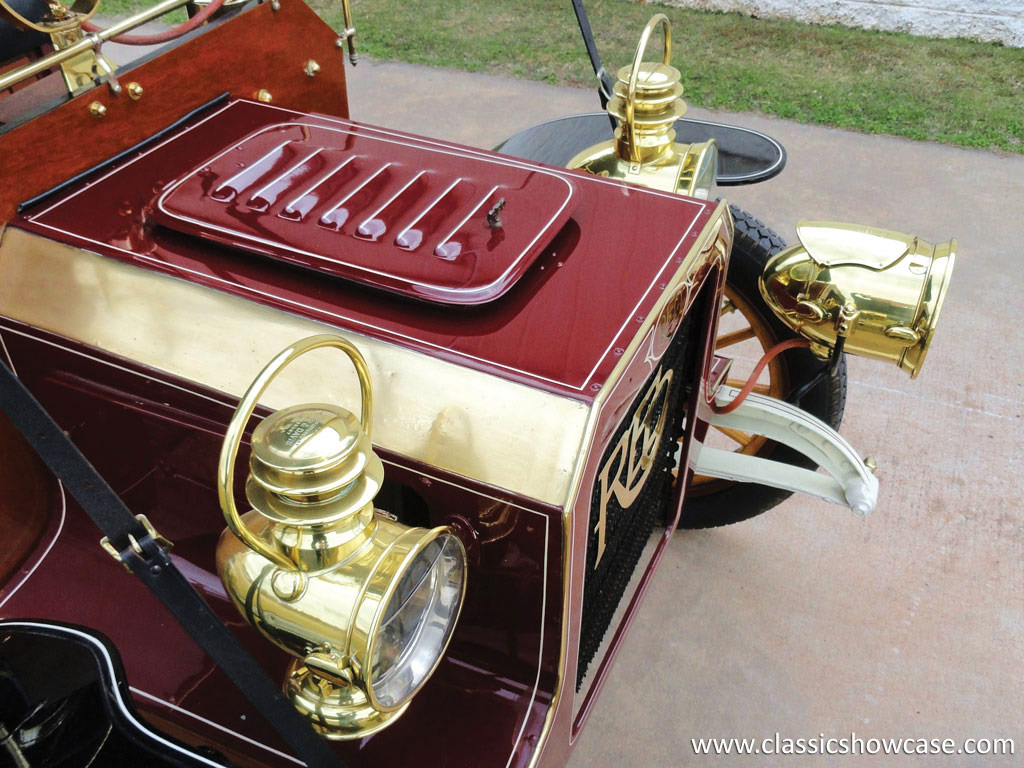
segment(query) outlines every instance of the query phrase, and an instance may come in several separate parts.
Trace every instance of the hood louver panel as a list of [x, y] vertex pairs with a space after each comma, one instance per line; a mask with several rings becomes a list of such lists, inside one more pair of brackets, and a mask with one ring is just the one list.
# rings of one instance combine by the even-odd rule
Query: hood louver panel
[[501, 158], [361, 134], [357, 128], [329, 128], [311, 124], [290, 123], [271, 126], [238, 142], [169, 186], [157, 198], [150, 214], [154, 221], [175, 230], [327, 273], [427, 300], [452, 304], [478, 304], [493, 300], [513, 286], [568, 219], [575, 205], [573, 183], [561, 174]]

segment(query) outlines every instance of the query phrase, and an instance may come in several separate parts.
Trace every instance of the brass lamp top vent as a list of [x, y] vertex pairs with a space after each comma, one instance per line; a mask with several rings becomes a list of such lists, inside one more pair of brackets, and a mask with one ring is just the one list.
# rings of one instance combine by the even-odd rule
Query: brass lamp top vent
[[329, 474], [351, 456], [363, 432], [353, 414], [343, 409], [323, 404], [296, 406], [279, 411], [262, 422], [253, 433], [251, 468], [272, 483], [271, 477], [287, 480], [301, 487], [310, 477]]
[[268, 417], [254, 430], [250, 463], [251, 474], [246, 486], [246, 493], [254, 508], [275, 521], [285, 523], [332, 522], [356, 513], [372, 500], [382, 482], [383, 468], [359, 422], [353, 414], [341, 407], [320, 403], [297, 405], [277, 412]]
[[[630, 99], [630, 82], [634, 66], [624, 66], [618, 71], [612, 97], [606, 109], [619, 122], [615, 133], [617, 154], [624, 161], [649, 162], [673, 146], [676, 134], [674, 123], [686, 113], [686, 106], [681, 97], [683, 92], [680, 71], [667, 63], [641, 62], [637, 71], [635, 83]], [[631, 156], [632, 146], [638, 154], [637, 159]]]

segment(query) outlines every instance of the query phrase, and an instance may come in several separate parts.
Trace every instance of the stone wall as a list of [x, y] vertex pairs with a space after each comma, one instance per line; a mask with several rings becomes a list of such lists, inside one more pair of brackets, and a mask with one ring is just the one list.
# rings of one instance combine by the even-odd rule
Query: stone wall
[[737, 11], [765, 18], [787, 18], [813, 23], [838, 23], [852, 27], [898, 31], [930, 37], [961, 37], [1002, 43], [1015, 47], [1024, 47], [1024, 0], [656, 0], [665, 4], [706, 10]]

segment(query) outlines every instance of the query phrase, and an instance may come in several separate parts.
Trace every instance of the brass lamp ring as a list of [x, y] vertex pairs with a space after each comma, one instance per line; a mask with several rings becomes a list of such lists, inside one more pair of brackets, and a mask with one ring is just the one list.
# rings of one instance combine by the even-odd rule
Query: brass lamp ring
[[632, 64], [625, 103], [625, 122], [628, 133], [628, 144], [631, 163], [640, 164], [640, 153], [635, 140], [634, 116], [637, 84], [643, 56], [651, 35], [656, 27], [660, 24], [664, 27], [663, 65], [669, 65], [671, 57], [671, 22], [665, 14], [657, 13], [646, 24], [639, 41]]
[[242, 521], [234, 499], [234, 468], [245, 427], [252, 415], [260, 398], [277, 375], [300, 356], [314, 350], [327, 347], [339, 349], [348, 356], [354, 367], [360, 383], [361, 399], [360, 421], [364, 432], [369, 438], [372, 424], [373, 400], [369, 370], [363, 356], [351, 342], [337, 335], [323, 334], [305, 338], [284, 349], [263, 368], [244, 394], [230, 421], [220, 455], [217, 478], [219, 500], [228, 528], [246, 545], [282, 569], [290, 571], [298, 570], [288, 557], [270, 547], [251, 533]]

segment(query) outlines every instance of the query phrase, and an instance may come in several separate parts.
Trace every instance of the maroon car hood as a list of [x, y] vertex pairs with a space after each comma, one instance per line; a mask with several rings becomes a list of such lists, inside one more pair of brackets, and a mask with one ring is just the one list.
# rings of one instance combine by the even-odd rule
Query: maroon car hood
[[[615, 365], [713, 214], [715, 204], [348, 121], [239, 100], [206, 115], [156, 145], [122, 159], [105, 172], [28, 211], [11, 225], [159, 272], [581, 400], [591, 399]], [[426, 229], [422, 246], [408, 251], [393, 242], [419, 213], [390, 211], [374, 216], [402, 186], [398, 179], [350, 212], [340, 230], [319, 223], [347, 192], [337, 190], [315, 202], [303, 196], [331, 171], [313, 164], [303, 183], [289, 184], [289, 171], [318, 147], [331, 130], [367, 169], [368, 155], [403, 166], [406, 183], [424, 169], [437, 196], [417, 195], [425, 210], [456, 178], [470, 179], [478, 198], [466, 194], [464, 207]], [[465, 237], [455, 228], [497, 182], [509, 187], [500, 228], [490, 229], [476, 213], [477, 230]], [[233, 194], [224, 184], [276, 146], [293, 140], [295, 152], [252, 181], [240, 176]], [[476, 286], [478, 303], [456, 311], [424, 293], [426, 283], [449, 290]], [[443, 243], [461, 242], [465, 265], [438, 257], [436, 248]], [[369, 220], [387, 228], [376, 240], [357, 229]], [[298, 253], [319, 236], [330, 250]], [[189, 234], [182, 233], [186, 204], [193, 207]], [[401, 287], [431, 301], [414, 301], [394, 290]], [[280, 216], [291, 204], [302, 220]], [[256, 143], [265, 136], [270, 140], [261, 153]], [[498, 291], [491, 300], [481, 299], [488, 289]], [[325, 147], [329, 160], [338, 149]]]

